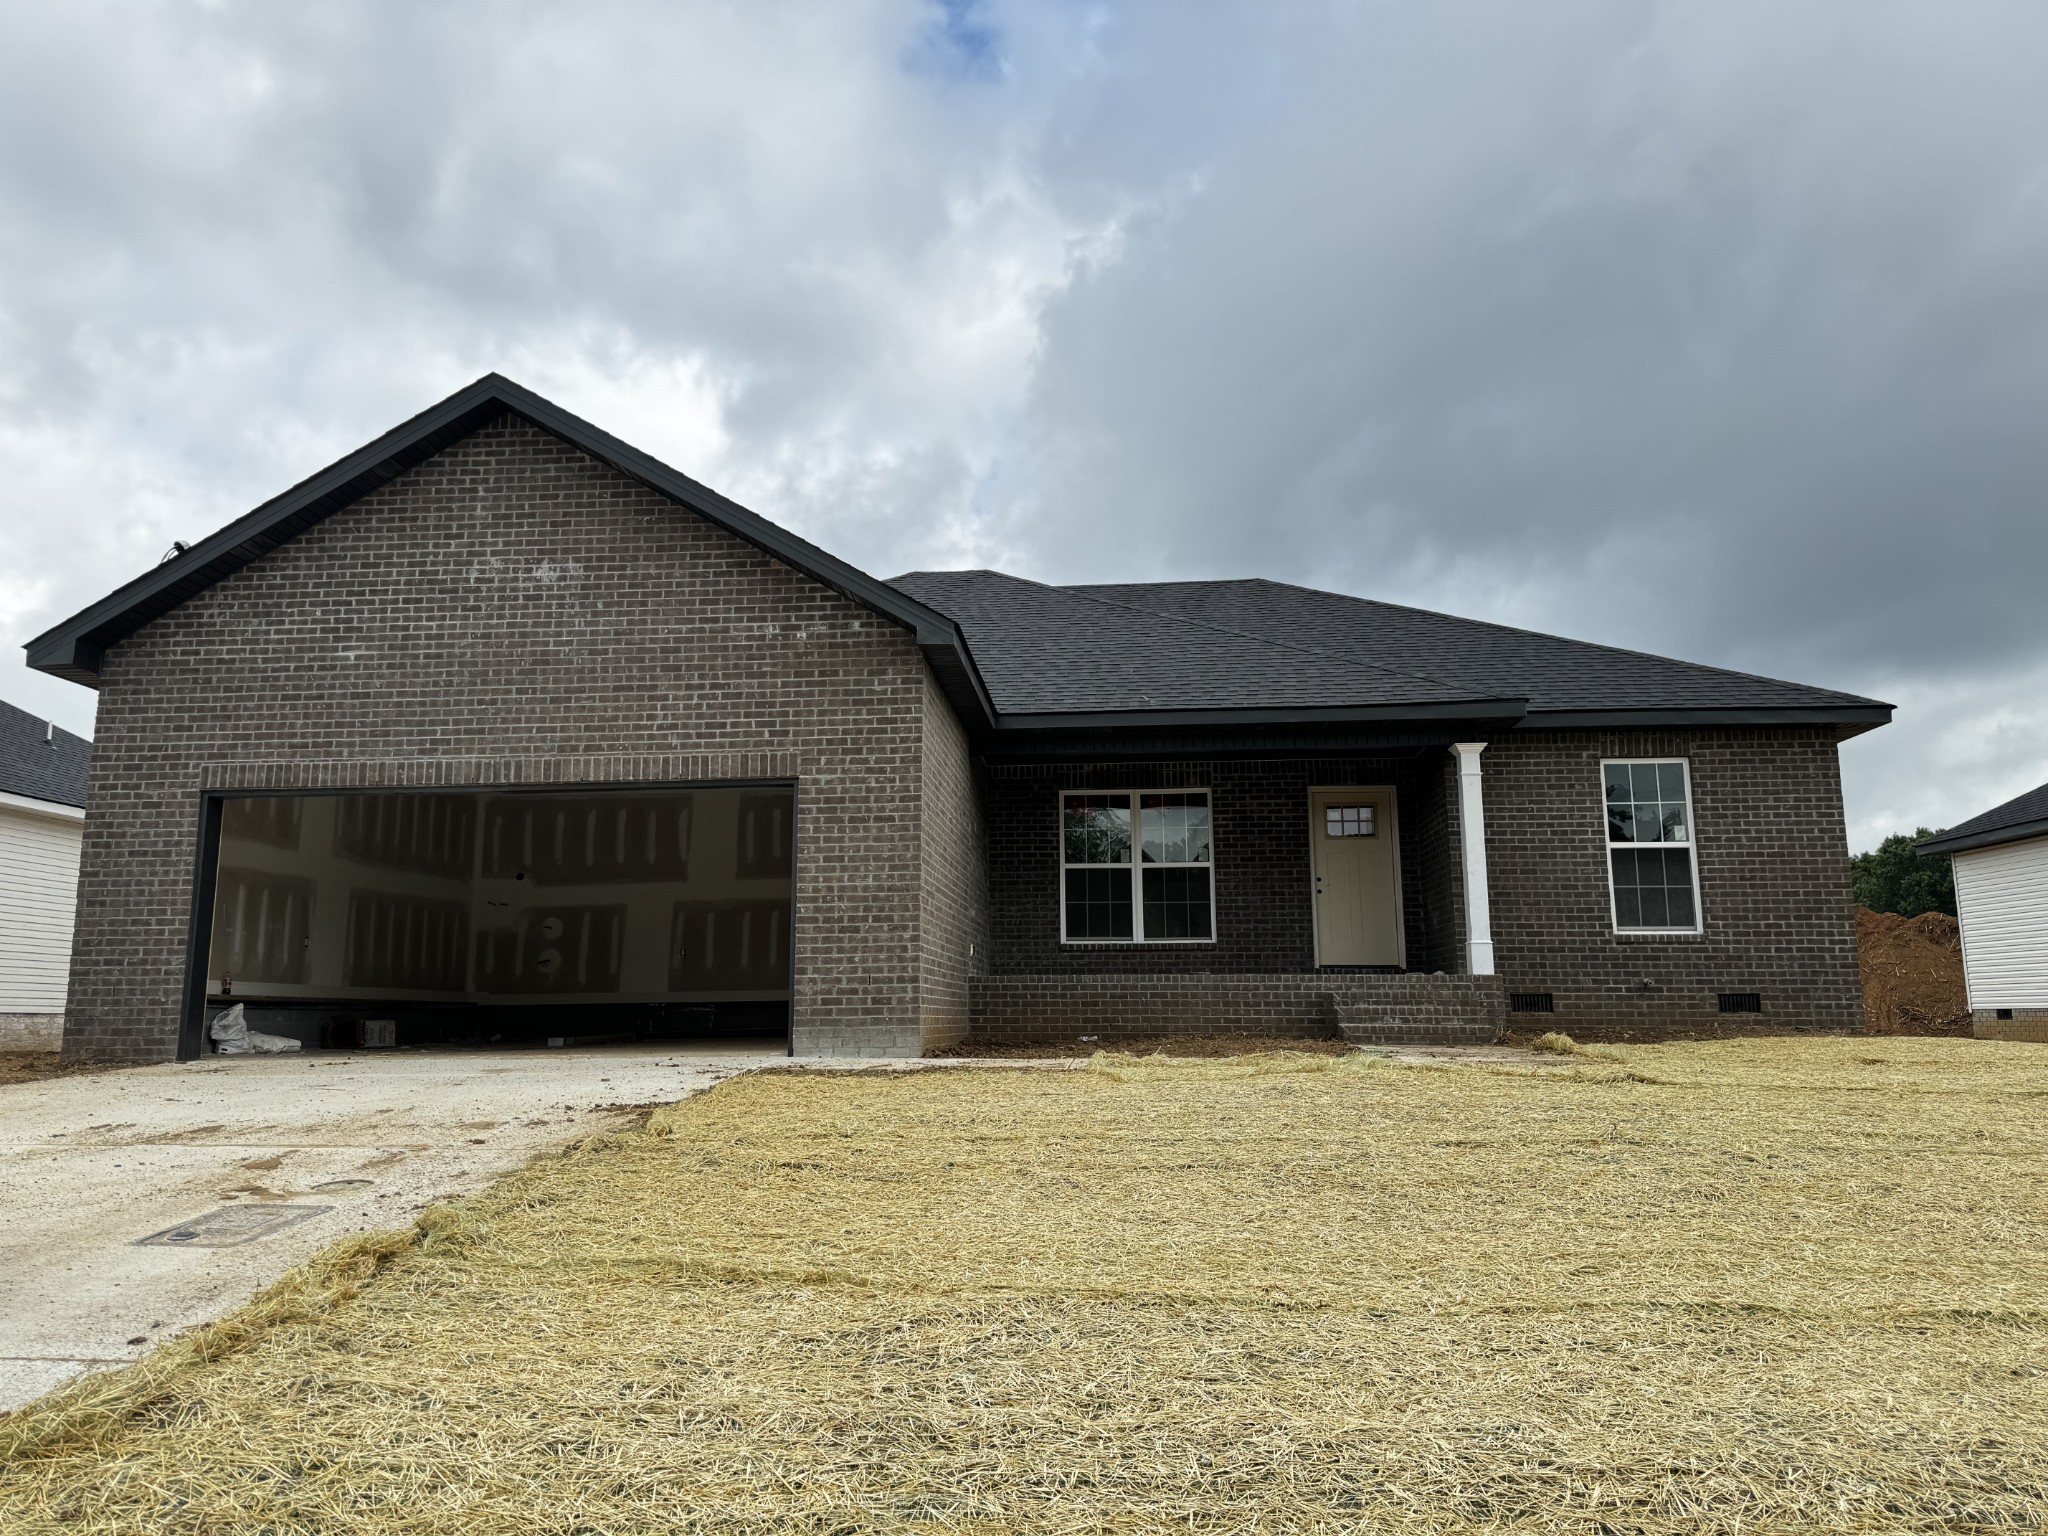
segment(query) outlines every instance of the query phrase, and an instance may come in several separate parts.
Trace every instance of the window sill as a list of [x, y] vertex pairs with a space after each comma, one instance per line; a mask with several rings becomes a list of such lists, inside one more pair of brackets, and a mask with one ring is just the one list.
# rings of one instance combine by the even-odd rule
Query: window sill
[[1703, 929], [1696, 928], [1688, 930], [1668, 929], [1613, 929], [1612, 935], [1620, 939], [1643, 940], [1668, 939], [1698, 939], [1704, 936]]
[[1064, 939], [1060, 941], [1060, 949], [1091, 950], [1146, 950], [1208, 946], [1213, 946], [1218, 941], [1210, 939], [1161, 940], [1074, 940]]

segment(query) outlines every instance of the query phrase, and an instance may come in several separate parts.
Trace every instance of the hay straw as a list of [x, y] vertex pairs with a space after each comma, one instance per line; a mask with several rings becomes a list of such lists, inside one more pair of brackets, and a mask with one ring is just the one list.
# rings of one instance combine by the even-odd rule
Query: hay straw
[[1617, 1061], [1524, 1072], [1414, 1070], [1299, 1055], [1193, 1062], [1102, 1055], [1085, 1071], [751, 1076], [514, 1176], [457, 1216], [459, 1240], [401, 1240], [345, 1288], [309, 1279], [304, 1303], [246, 1330], [234, 1351], [146, 1361], [147, 1386], [83, 1420], [77, 1398], [21, 1416], [0, 1482], [0, 1529], [228, 1533], [1254, 1531], [1677, 1533], [2032, 1529], [2048, 1503], [2048, 1051], [1988, 1041], [1744, 1041], [1621, 1049]]
[[1623, 1059], [1620, 1053], [1610, 1048], [1583, 1045], [1565, 1033], [1553, 1031], [1544, 1034], [1529, 1043], [1529, 1049], [1536, 1052], [1608, 1061], [1619, 1061]]

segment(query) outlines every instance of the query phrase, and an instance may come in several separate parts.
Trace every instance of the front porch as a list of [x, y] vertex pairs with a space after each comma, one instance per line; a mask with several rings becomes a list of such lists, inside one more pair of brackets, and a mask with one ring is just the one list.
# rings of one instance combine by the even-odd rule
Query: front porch
[[[982, 765], [989, 840], [990, 942], [988, 972], [970, 982], [969, 1033], [989, 1041], [1116, 1040], [1202, 1032], [1350, 1038], [1361, 1044], [1480, 1044], [1499, 1038], [1508, 1000], [1494, 970], [1486, 882], [1479, 743], [1401, 741], [1360, 753]], [[1144, 909], [1166, 885], [1152, 883], [1162, 868], [1193, 894], [1171, 929]]]
[[1498, 976], [1403, 973], [1179, 973], [1161, 974], [1054, 974], [976, 977], [970, 992], [971, 1037], [1001, 1042], [1024, 1043], [1094, 1037], [1106, 1044], [1180, 1034], [1241, 1033], [1324, 1039], [1338, 1032], [1355, 1044], [1478, 1045], [1498, 1040], [1504, 1025], [1507, 995]]

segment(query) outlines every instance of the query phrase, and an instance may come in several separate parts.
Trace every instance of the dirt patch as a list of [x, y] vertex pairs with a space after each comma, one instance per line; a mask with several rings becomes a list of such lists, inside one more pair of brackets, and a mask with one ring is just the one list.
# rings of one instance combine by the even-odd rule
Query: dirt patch
[[81, 1062], [66, 1063], [56, 1051], [0, 1051], [0, 1086], [40, 1081], [52, 1078], [113, 1070], [117, 1070], [117, 1064]]
[[932, 1055], [950, 1058], [985, 1059], [1084, 1059], [1104, 1050], [1139, 1056], [1159, 1055], [1187, 1058], [1222, 1058], [1284, 1050], [1321, 1056], [1343, 1056], [1355, 1049], [1342, 1038], [1303, 1038], [1244, 1033], [1204, 1035], [1172, 1035], [1132, 1038], [1014, 1042], [969, 1041], [931, 1051]]
[[1909, 918], [1858, 907], [1856, 921], [1866, 1026], [1874, 1034], [1968, 1036], [1971, 1024], [1965, 988], [1959, 927], [1956, 917], [1932, 912]]

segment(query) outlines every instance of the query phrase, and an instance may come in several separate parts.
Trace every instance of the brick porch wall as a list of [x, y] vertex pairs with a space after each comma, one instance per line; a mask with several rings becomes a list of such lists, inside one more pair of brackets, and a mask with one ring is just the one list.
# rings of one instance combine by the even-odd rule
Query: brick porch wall
[[794, 1033], [799, 1052], [916, 1055], [924, 1036], [920, 991], [929, 967], [938, 986], [959, 989], [920, 937], [922, 760], [929, 678], [910, 635], [555, 439], [508, 418], [459, 443], [199, 595], [114, 648], [107, 658], [91, 777], [65, 1049], [73, 1057], [162, 1060], [176, 1051], [202, 783], [211, 775], [250, 784], [316, 781], [331, 788], [448, 783], [645, 782], [759, 772], [798, 780]]
[[1335, 1037], [1341, 1023], [1353, 1038], [1418, 1039], [1446, 1026], [1465, 1025], [1474, 1039], [1492, 1039], [1499, 1031], [1505, 995], [1495, 978], [1310, 972], [1233, 974], [1218, 973], [991, 975], [973, 982], [974, 1038], [1021, 1043], [1094, 1036], [1107, 1043], [1133, 1038], [1241, 1032], [1307, 1038]]

